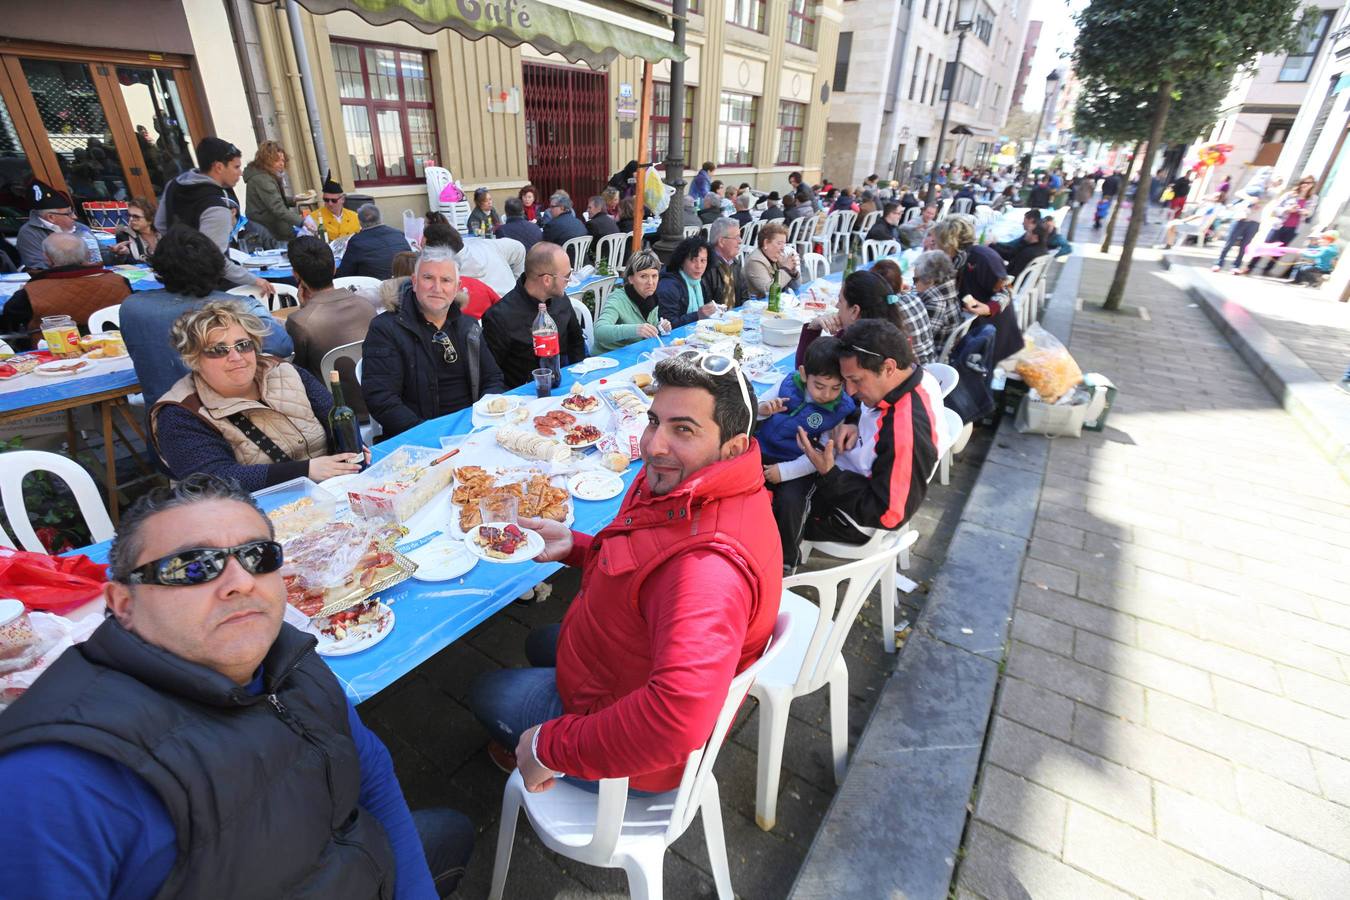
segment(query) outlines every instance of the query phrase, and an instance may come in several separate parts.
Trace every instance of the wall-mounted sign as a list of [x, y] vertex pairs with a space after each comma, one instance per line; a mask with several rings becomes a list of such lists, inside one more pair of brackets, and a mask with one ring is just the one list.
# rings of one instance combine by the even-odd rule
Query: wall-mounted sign
[[487, 113], [514, 114], [520, 112], [520, 88], [495, 85], [490, 83], [484, 86], [487, 96]]
[[630, 121], [635, 120], [638, 114], [637, 103], [632, 83], [620, 83], [616, 103], [616, 114], [618, 119]]

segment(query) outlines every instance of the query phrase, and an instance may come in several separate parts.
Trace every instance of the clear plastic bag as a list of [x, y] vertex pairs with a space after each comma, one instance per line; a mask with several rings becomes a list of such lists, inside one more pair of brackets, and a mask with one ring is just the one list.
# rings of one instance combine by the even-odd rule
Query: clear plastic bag
[[366, 553], [372, 540], [378, 540], [387, 527], [375, 520], [360, 520], [353, 522], [333, 522], [317, 530], [302, 534], [284, 543], [284, 558], [283, 575], [293, 575], [308, 588], [322, 590], [343, 585]]
[[1035, 389], [1046, 403], [1053, 404], [1082, 382], [1082, 372], [1064, 345], [1053, 335], [1037, 323], [1033, 323], [1023, 334], [1025, 345], [1017, 357], [1016, 371], [1029, 387]]

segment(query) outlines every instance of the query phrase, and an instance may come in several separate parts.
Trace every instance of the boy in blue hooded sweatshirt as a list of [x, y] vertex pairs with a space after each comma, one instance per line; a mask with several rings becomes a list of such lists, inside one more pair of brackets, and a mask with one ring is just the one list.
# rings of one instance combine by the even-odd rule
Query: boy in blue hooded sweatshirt
[[[820, 444], [828, 433], [854, 413], [857, 407], [853, 398], [844, 392], [839, 359], [839, 342], [835, 337], [821, 336], [808, 346], [801, 366], [780, 383], [777, 397], [759, 403], [760, 422], [756, 433], [765, 467], [765, 480], [774, 497], [775, 517], [781, 531], [800, 516], [778, 515], [781, 493], [776, 489], [779, 484], [815, 472], [815, 468], [797, 444], [798, 430], [802, 428], [813, 443]], [[781, 534], [785, 546], [794, 545], [800, 535]]]

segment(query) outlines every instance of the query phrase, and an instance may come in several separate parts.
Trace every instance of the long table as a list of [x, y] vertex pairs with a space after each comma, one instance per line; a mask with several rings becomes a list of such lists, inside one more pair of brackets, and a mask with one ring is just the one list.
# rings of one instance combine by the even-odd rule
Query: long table
[[[511, 564], [481, 562], [462, 578], [445, 583], [431, 583], [410, 579], [378, 595], [395, 611], [395, 628], [381, 643], [351, 656], [325, 658], [353, 702], [361, 702], [379, 693], [558, 570], [561, 564], [528, 562]], [[375, 462], [402, 446], [440, 447], [442, 439], [473, 432], [473, 409], [467, 409], [421, 424], [371, 448]], [[574, 383], [595, 384], [603, 380], [613, 381], [628, 368], [643, 362], [643, 356], [661, 346], [657, 339], [648, 339], [618, 349], [605, 355], [617, 361], [618, 367], [577, 375], [565, 367], [561, 384], [553, 394], [560, 398]], [[574, 530], [595, 534], [614, 518], [625, 494], [606, 501], [573, 500]], [[795, 347], [767, 348], [777, 352], [777, 372], [783, 376], [790, 370]], [[78, 550], [99, 562], [107, 562], [108, 542]], [[635, 462], [623, 477], [629, 487], [641, 467]], [[507, 392], [516, 396], [534, 396], [532, 384]], [[664, 343], [691, 331], [697, 326], [689, 325], [664, 338]], [[820, 281], [839, 282], [841, 273], [822, 276]], [[410, 534], [406, 547], [426, 534]], [[762, 392], [768, 383], [756, 384]]]

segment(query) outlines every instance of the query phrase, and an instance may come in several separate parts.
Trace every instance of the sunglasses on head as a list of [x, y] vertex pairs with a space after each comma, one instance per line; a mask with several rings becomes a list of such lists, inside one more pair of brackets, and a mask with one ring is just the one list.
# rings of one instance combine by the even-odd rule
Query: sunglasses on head
[[215, 359], [228, 357], [231, 351], [237, 352], [241, 355], [248, 355], [256, 352], [257, 346], [253, 340], [245, 338], [230, 344], [219, 344], [204, 348], [201, 352], [203, 356]]
[[269, 539], [253, 541], [233, 547], [221, 548], [206, 547], [186, 549], [142, 565], [128, 573], [127, 583], [137, 585], [192, 586], [209, 583], [222, 575], [232, 556], [248, 573], [256, 575], [272, 573], [280, 569], [283, 563], [283, 551], [280, 543]]
[[729, 355], [696, 350], [687, 350], [677, 354], [677, 357], [688, 362], [698, 365], [701, 370], [714, 377], [721, 377], [733, 372], [744, 403], [749, 413], [749, 420], [745, 436], [749, 437], [753, 429], [756, 415], [755, 406], [750, 397], [740, 370], [740, 363]]
[[855, 344], [841, 343], [840, 350], [843, 353], [862, 353], [880, 359], [886, 358], [882, 354], [864, 347], [859, 346]]

